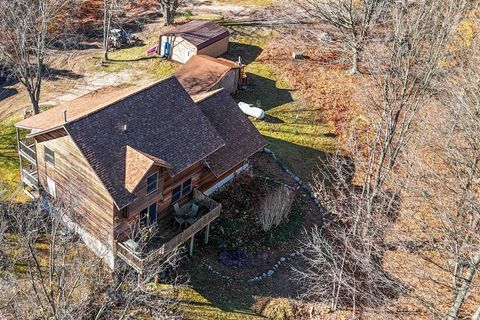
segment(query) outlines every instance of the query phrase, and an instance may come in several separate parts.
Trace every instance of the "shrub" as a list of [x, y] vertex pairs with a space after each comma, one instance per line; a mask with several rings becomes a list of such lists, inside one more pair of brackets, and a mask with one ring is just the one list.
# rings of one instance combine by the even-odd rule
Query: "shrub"
[[294, 191], [285, 186], [281, 186], [281, 187], [266, 196], [264, 200], [260, 209], [259, 216], [259, 220], [262, 230], [266, 232], [279, 225], [287, 218], [291, 210], [294, 198]]

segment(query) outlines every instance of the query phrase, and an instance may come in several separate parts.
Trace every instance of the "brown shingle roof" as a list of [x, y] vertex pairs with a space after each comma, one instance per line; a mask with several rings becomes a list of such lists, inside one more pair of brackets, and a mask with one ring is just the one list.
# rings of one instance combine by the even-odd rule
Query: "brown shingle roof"
[[[132, 148], [139, 153], [166, 163], [172, 166], [169, 170], [170, 174], [174, 175], [203, 159], [225, 145], [223, 140], [214, 127], [173, 76], [111, 105], [65, 125], [67, 130], [87, 159], [92, 167], [111, 195], [118, 207], [121, 208], [133, 201], [136, 197], [130, 191], [134, 183], [129, 180], [137, 180], [148, 164], [144, 157], [138, 172], [131, 172], [126, 157], [128, 148]], [[127, 131], [122, 130], [126, 124]]]
[[115, 86], [102, 88], [80, 97], [71, 101], [52, 108], [39, 114], [16, 123], [16, 126], [23, 128], [39, 131], [47, 131], [51, 129], [56, 128], [65, 124], [63, 110], [67, 109], [67, 122], [74, 121], [93, 112], [111, 104], [128, 96], [135, 92], [141, 90], [141, 88], [129, 86]]
[[163, 34], [165, 35], [170, 34], [180, 36], [194, 45], [199, 49], [205, 48], [211, 44], [216, 42], [230, 35], [227, 29], [212, 22], [208, 21], [194, 20], [182, 25], [176, 27]]
[[173, 168], [170, 164], [162, 160], [152, 156], [139, 151], [127, 145], [126, 147], [125, 162], [126, 160], [125, 171], [125, 187], [129, 192], [133, 192], [138, 185], [153, 165], [155, 165], [167, 168]]
[[238, 64], [232, 61], [224, 59], [211, 57], [203, 55], [194, 55], [183, 65], [176, 71], [175, 75], [184, 88], [185, 88], [190, 95], [197, 95], [197, 94], [210, 91], [215, 85], [221, 81], [230, 70], [240, 68]]
[[214, 126], [225, 142], [224, 146], [214, 153], [207, 157], [206, 161], [213, 173], [218, 177], [227, 171], [263, 148], [266, 144], [265, 140], [243, 112], [242, 112], [233, 99], [226, 91], [222, 91], [197, 103], [203, 112]]

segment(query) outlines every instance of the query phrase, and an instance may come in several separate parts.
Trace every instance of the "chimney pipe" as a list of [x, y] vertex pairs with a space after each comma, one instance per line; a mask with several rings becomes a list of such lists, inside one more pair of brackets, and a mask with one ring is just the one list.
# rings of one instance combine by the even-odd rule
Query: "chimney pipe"
[[66, 124], [67, 120], [67, 111], [69, 110], [65, 109], [63, 111], [64, 117], [64, 121]]
[[124, 124], [123, 127], [123, 132], [126, 133], [127, 129], [127, 124]]

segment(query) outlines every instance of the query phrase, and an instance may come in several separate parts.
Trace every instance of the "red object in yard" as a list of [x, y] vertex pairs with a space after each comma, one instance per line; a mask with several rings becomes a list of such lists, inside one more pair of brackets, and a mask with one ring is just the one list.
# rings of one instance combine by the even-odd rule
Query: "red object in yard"
[[157, 52], [158, 46], [159, 45], [156, 45], [152, 47], [147, 50], [146, 53], [148, 55], [152, 54], [156, 52]]

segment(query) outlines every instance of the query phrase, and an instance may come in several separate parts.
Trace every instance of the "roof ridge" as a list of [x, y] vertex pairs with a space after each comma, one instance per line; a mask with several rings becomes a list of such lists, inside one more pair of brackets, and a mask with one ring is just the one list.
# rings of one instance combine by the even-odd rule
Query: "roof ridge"
[[66, 122], [65, 125], [66, 125], [77, 122], [88, 117], [116, 104], [138, 94], [155, 86], [160, 83], [165, 82], [168, 80], [176, 79], [173, 75], [155, 82], [151, 84], [140, 87], [136, 90], [133, 92], [119, 98], [119, 99], [109, 103], [106, 105], [92, 111], [92, 112], [88, 113], [70, 121]]

